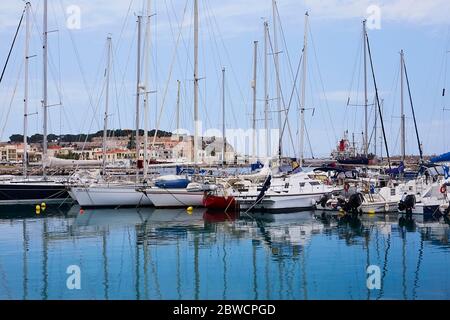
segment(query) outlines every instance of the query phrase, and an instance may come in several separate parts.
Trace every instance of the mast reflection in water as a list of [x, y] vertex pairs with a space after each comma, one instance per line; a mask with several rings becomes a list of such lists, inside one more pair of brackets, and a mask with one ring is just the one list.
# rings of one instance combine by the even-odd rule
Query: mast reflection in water
[[[397, 216], [367, 216], [352, 218], [308, 212], [286, 214], [241, 216], [209, 213], [204, 210], [196, 210], [190, 215], [184, 210], [134, 209], [80, 211], [78, 206], [64, 210], [47, 212], [38, 217], [28, 208], [10, 208], [7, 213], [0, 213], [0, 299], [327, 299], [450, 299], [449, 221], [406, 220]], [[81, 290], [68, 290], [66, 283], [68, 276], [66, 269], [72, 265], [79, 266], [81, 271]], [[371, 265], [379, 266], [381, 273], [381, 289], [368, 290], [366, 268]]]

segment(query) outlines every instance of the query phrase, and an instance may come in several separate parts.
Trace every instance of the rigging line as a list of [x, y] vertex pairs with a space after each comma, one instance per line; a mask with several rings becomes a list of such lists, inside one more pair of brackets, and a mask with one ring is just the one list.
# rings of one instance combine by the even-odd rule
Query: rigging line
[[[314, 114], [314, 107], [316, 104], [315, 97], [313, 89], [313, 85], [317, 86], [317, 79], [314, 73], [312, 73], [312, 68], [308, 68], [308, 78], [314, 80], [310, 82], [309, 91], [310, 89], [310, 95], [312, 102], [311, 106], [313, 106], [313, 116]], [[328, 140], [329, 145], [330, 149], [333, 147], [334, 142], [332, 142], [328, 130], [323, 130], [325, 133]], [[324, 115], [320, 112], [319, 111], [320, 117], [321, 117], [324, 124], [326, 123]], [[321, 100], [319, 96], [319, 104], [318, 102], [319, 108], [318, 108], [321, 112], [322, 106], [320, 102]], [[335, 135], [335, 140], [339, 140], [338, 139]]]
[[[360, 42], [356, 51], [356, 56], [354, 62], [352, 74], [352, 76], [348, 93], [348, 100], [346, 101], [350, 101], [350, 97], [353, 86], [355, 80], [356, 70], [359, 70], [358, 75], [358, 80], [359, 80], [361, 72], [360, 68], [356, 68], [359, 61], [359, 67], [361, 67], [362, 62], [361, 59], [362, 61], [363, 42]], [[345, 110], [344, 119], [347, 117], [348, 107], [348, 103]], [[360, 36], [359, 35], [360, 39], [364, 37]], [[357, 90], [358, 91], [359, 89], [359, 85]], [[347, 122], [347, 126], [348, 128], [348, 124]], [[362, 31], [361, 34], [362, 36]]]
[[27, 8], [24, 8], [18, 25], [11, 45], [8, 53], [7, 58], [2, 71], [0, 78], [0, 85], [2, 81], [11, 56], [19, 31], [22, 24], [26, 9]]
[[373, 79], [375, 90], [376, 99], [381, 123], [383, 135], [385, 143], [385, 147], [389, 166], [389, 169], [391, 169], [391, 163], [388, 145], [386, 137], [384, 124], [383, 119], [378, 92], [378, 90], [375, 76], [373, 62], [371, 53], [370, 42], [368, 38], [369, 37], [366, 37], [369, 56], [371, 68]]
[[[94, 113], [93, 112], [93, 116], [92, 120], [95, 120], [98, 127], [100, 127], [100, 124], [96, 116], [96, 111], [95, 113], [93, 94], [89, 88], [89, 87], [81, 60], [77, 46], [76, 46], [74, 37], [72, 32], [71, 29], [66, 29], [68, 30], [69, 38], [71, 39], [71, 43], [73, 47], [76, 58], [78, 68], [81, 74], [83, 83], [84, 86], [88, 96], [89, 105]], [[65, 17], [67, 18], [62, 1], [63, 0], [59, 0], [60, 5]]]
[[[58, 96], [59, 101], [62, 105], [62, 89], [61, 84], [62, 82], [58, 80], [60, 76], [57, 71], [57, 67], [56, 67], [54, 59], [53, 54], [49, 46], [48, 55], [48, 63], [49, 71], [51, 78], [54, 82], [55, 89]], [[35, 11], [33, 11], [33, 7], [31, 7], [31, 17], [34, 27], [34, 25], [38, 25]], [[34, 30], [33, 31], [37, 32], [38, 36], [39, 37], [41, 41], [43, 41], [42, 32], [41, 33], [37, 27], [32, 29]], [[51, 120], [49, 117], [49, 126], [51, 125], [50, 120]]]
[[[283, 106], [283, 110], [285, 114], [285, 123], [287, 123], [288, 130], [291, 140], [293, 148], [295, 148], [295, 146], [293, 140], [292, 133], [290, 127], [288, 116], [288, 112], [285, 108], [286, 105], [283, 92], [280, 81], [279, 74], [279, 70], [276, 70], [276, 76], [278, 81], [276, 81], [280, 91], [280, 96], [282, 100]], [[269, 30], [267, 33], [273, 59], [275, 63], [275, 56], [271, 39], [270, 32]], [[278, 155], [281, 159], [281, 150], [282, 134], [280, 134], [278, 149]], [[295, 82], [294, 84], [294, 89], [295, 87]], [[283, 131], [284, 133], [284, 127], [283, 129], [282, 133]]]
[[[205, 4], [205, 10], [207, 11], [206, 20], [208, 28], [208, 31], [210, 31], [210, 38], [211, 42], [216, 46], [212, 46], [213, 50], [215, 47], [216, 51], [216, 54], [212, 55], [214, 62], [215, 65], [225, 66], [220, 51], [217, 41], [216, 32], [215, 34], [213, 23], [212, 25], [211, 18], [210, 18], [212, 14], [209, 11], [207, 6]], [[234, 107], [232, 98], [228, 99], [228, 103], [232, 106], [226, 110], [230, 110], [234, 120], [236, 124], [237, 123], [237, 119], [234, 111]], [[216, 78], [218, 87], [216, 88], [220, 88], [221, 84], [221, 78], [216, 72]], [[217, 64], [217, 59], [218, 57], [219, 63], [220, 64]], [[216, 56], [217, 53], [217, 57]]]
[[120, 108], [119, 95], [117, 83], [117, 72], [121, 72], [119, 71], [117, 71], [115, 65], [115, 56], [114, 49], [113, 52], [111, 54], [111, 67], [112, 75], [114, 83], [114, 91], [116, 99], [117, 118], [118, 118], [119, 129], [122, 129], [121, 120]]
[[338, 140], [335, 129], [333, 120], [331, 116], [330, 109], [328, 102], [328, 98], [327, 97], [323, 80], [318, 61], [316, 48], [313, 36], [311, 29], [311, 25], [312, 24], [308, 23], [308, 28], [310, 35], [312, 45], [315, 58], [316, 65], [320, 82], [321, 85], [326, 107], [333, 132], [334, 136], [335, 136], [335, 140]]
[[423, 152], [420, 140], [420, 138], [417, 123], [416, 119], [414, 106], [413, 103], [411, 90], [409, 80], [405, 61], [404, 63], [403, 61], [405, 74], [407, 84], [409, 97], [410, 101], [411, 108], [414, 122], [415, 130], [418, 146], [420, 157], [421, 162], [423, 162]]
[[315, 159], [314, 154], [311, 142], [309, 135], [309, 131], [306, 125], [305, 127], [306, 137], [307, 139], [311, 154], [312, 159]]
[[[193, 105], [192, 98], [187, 93], [187, 79], [189, 79], [190, 70], [193, 70], [193, 64], [190, 58], [190, 41], [187, 45], [183, 36], [181, 33], [181, 39], [186, 53], [184, 56], [185, 60], [181, 59], [177, 51], [177, 61], [179, 65], [180, 70], [183, 74], [185, 81], [183, 81], [183, 86], [185, 101], [186, 105]], [[179, 29], [182, 29], [184, 20], [180, 23], [177, 15], [177, 11], [174, 6], [173, 1], [170, 1], [172, 11], [176, 21]], [[169, 10], [167, 6], [167, 1], [165, 1], [169, 24], [172, 37], [175, 43], [175, 35], [170, 17]], [[189, 118], [192, 118], [193, 116], [191, 108], [183, 108], [184, 115], [189, 114]], [[186, 0], [185, 7], [186, 12], [188, 6], [189, 0]], [[190, 24], [189, 29], [189, 34], [193, 33], [192, 32], [192, 24]], [[185, 12], [184, 15], [187, 13]]]
[[[102, 76], [104, 74], [104, 70], [101, 62], [103, 62], [103, 57], [105, 57], [106, 56], [107, 46], [105, 45], [101, 54], [101, 56], [100, 60], [98, 64], [98, 68], [96, 72], [97, 77], [94, 82], [94, 85], [92, 86], [93, 90], [100, 87], [103, 91], [104, 84], [103, 85]], [[92, 128], [94, 120], [96, 121], [98, 127], [99, 127], [97, 118], [96, 118], [99, 106], [103, 93], [104, 92], [102, 91], [101, 91], [95, 106], [96, 107], [92, 106], [92, 108], [94, 108], [92, 117], [88, 114], [90, 113], [86, 113], [84, 122], [82, 123], [90, 123], [89, 128], [87, 128], [87, 134], [88, 136]], [[81, 135], [84, 130], [83, 127], [79, 131]], [[91, 122], [88, 122], [88, 118], [90, 118]], [[84, 144], [88, 143], [85, 139]], [[94, 95], [91, 99], [95, 99]], [[103, 69], [103, 72], [100, 71]], [[81, 140], [81, 136], [80, 134], [80, 138]]]
[[[286, 50], [286, 54], [288, 62], [290, 72], [291, 74], [292, 80], [293, 82], [295, 78], [294, 71], [289, 51], [286, 40], [283, 26], [281, 17], [278, 10], [278, 6], [275, 2], [275, 7], [277, 15], [278, 24], [280, 28], [284, 49]], [[299, 104], [300, 102], [300, 96], [298, 90], [298, 89], [295, 85], [295, 90], [297, 97]]]
[[[89, 127], [88, 132], [85, 136], [85, 137], [81, 151], [82, 152], [84, 152], [85, 148], [86, 148], [87, 142], [90, 136], [89, 132], [91, 132], [92, 127], [94, 120], [95, 119], [96, 119], [95, 115], [96, 115], [100, 106], [101, 101], [103, 96], [103, 94], [106, 89], [106, 81], [103, 81], [103, 85], [99, 96], [98, 99], [96, 106], [94, 110], [94, 115], [91, 119]], [[79, 169], [79, 165], [78, 163], [74, 171], [75, 172]], [[107, 44], [105, 44], [105, 51], [104, 49], [105, 52], [107, 48]], [[82, 134], [80, 134], [80, 139], [82, 136]]]
[[118, 43], [118, 45], [116, 47], [115, 53], [118, 54], [119, 49], [120, 45], [124, 32], [125, 29], [128, 25], [129, 20], [131, 20], [129, 18], [132, 6], [134, 2], [134, 0], [130, 0], [130, 1], [126, 15], [122, 24], [121, 30], [119, 34], [119, 36], [116, 43]]
[[[213, 10], [209, 9], [210, 13], [211, 11], [212, 18], [217, 29], [219, 34], [220, 42], [221, 42], [225, 52], [225, 55], [227, 59], [230, 66], [231, 72], [234, 78], [235, 83], [237, 84], [239, 83], [237, 75], [234, 68], [233, 67], [232, 60], [229, 53], [228, 49], [226, 45], [223, 37], [223, 33], [222, 33]], [[245, 110], [247, 110], [249, 106], [248, 105], [246, 101], [241, 87], [238, 85], [237, 87], [241, 98], [245, 106]], [[205, 4], [208, 5], [208, 1], [205, 1]]]
[[[287, 114], [289, 114], [290, 109], [292, 105], [292, 102], [295, 91], [296, 85], [299, 75], [301, 68], [303, 57], [301, 54], [297, 70], [294, 81], [293, 89], [292, 89], [288, 105]], [[282, 130], [280, 134], [282, 136], [284, 133], [286, 127], [287, 121], [287, 116], [284, 121]], [[292, 135], [290, 135], [292, 146], [293, 144], [293, 150], [295, 157], [297, 156], [296, 151], [295, 145], [293, 140]]]
[[401, 70], [400, 69], [400, 65], [401, 64], [397, 63], [395, 65], [396, 75], [394, 78], [394, 82], [391, 88], [394, 88], [392, 95], [392, 99], [391, 114], [389, 123], [390, 125], [389, 132], [393, 132], [394, 121], [391, 120], [395, 117], [394, 114], [396, 110], [396, 99], [398, 91], [399, 79]]
[[155, 132], [153, 138], [152, 144], [152, 148], [153, 150], [155, 144], [162, 116], [165, 104], [168, 91], [169, 85], [171, 79], [173, 68], [174, 65], [176, 60], [175, 60], [177, 56], [177, 51], [182, 32], [182, 27], [187, 9], [187, 5], [188, 1], [186, 3], [183, 14], [183, 18], [182, 22], [180, 26], [179, 32], [175, 46], [171, 64], [169, 68], [169, 73], [164, 91], [160, 109], [160, 112], [158, 116], [158, 120], [156, 124]]
[[4, 126], [2, 128], [0, 135], [0, 141], [3, 141], [3, 137], [4, 131], [8, 123], [9, 116], [11, 111], [17, 89], [19, 83], [20, 77], [24, 63], [24, 61], [21, 62], [17, 78], [13, 92], [11, 97], [7, 114], [6, 114]]
[[[362, 131], [362, 124], [357, 128], [357, 123], [356, 125], [357, 119], [357, 112], [354, 112], [353, 115], [353, 125], [352, 130], [354, 133], [357, 129], [359, 132], [360, 128]], [[362, 76], [362, 65], [363, 63], [362, 52], [360, 52], [359, 66], [358, 71], [358, 80], [361, 80]], [[356, 89], [356, 100], [357, 104], [361, 104], [359, 103], [360, 99], [360, 86], [363, 81], [358, 81], [358, 83]], [[347, 105], [347, 111], [349, 106], [350, 105]]]
[[[120, 88], [116, 89], [121, 91], [120, 95], [116, 97], [117, 99], [117, 103], [119, 104], [120, 99], [124, 99], [124, 95], [127, 90], [125, 83], [126, 78], [126, 74], [128, 70], [131, 59], [132, 50], [134, 45], [135, 40], [134, 36], [132, 42], [130, 45], [129, 51], [127, 57], [127, 61], [125, 66], [125, 70], [120, 75], [118, 75], [122, 77], [122, 81], [120, 85]], [[136, 24], [134, 34], [136, 34], [137, 30], [137, 26]], [[117, 55], [113, 53], [113, 58]], [[118, 72], [120, 73], [120, 69]], [[126, 114], [130, 114], [132, 113], [128, 113]]]

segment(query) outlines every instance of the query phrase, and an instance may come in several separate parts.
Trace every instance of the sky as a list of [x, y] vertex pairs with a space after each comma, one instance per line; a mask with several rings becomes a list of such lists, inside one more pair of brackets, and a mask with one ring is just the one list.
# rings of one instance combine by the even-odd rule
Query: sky
[[[426, 154], [450, 152], [446, 120], [450, 115], [450, 100], [442, 95], [442, 89], [449, 86], [450, 81], [447, 76], [450, 41], [448, 16], [450, 5], [448, 0], [417, 1], [413, 0], [277, 0], [279, 21], [278, 27], [279, 75], [283, 106], [289, 109], [289, 128], [283, 136], [283, 152], [287, 155], [298, 155], [299, 94], [303, 77], [299, 78], [293, 91], [294, 77], [301, 58], [304, 39], [305, 11], [309, 13], [306, 95], [306, 156], [328, 156], [346, 130], [360, 143], [364, 128], [362, 46], [362, 19], [368, 18], [368, 32], [379, 96], [383, 103], [384, 123], [390, 154], [400, 154], [400, 49], [404, 51], [420, 137]], [[106, 38], [110, 34], [113, 46], [109, 108], [109, 128], [135, 128], [137, 15], [143, 14], [147, 0], [49, 0], [49, 6], [49, 102], [50, 106], [49, 131], [56, 134], [94, 132], [102, 129], [105, 105]], [[257, 123], [260, 130], [264, 125], [264, 20], [268, 20], [270, 39], [268, 59], [269, 127], [275, 130], [278, 126], [276, 94], [277, 73], [274, 66], [274, 40], [272, 0], [199, 0], [200, 26], [199, 62], [200, 92], [200, 115], [203, 129], [222, 129], [222, 68], [226, 69], [226, 128], [248, 130], [252, 125], [253, 42], [258, 40], [257, 89]], [[192, 131], [193, 125], [193, 0], [152, 0], [151, 7], [150, 29], [151, 33], [149, 76], [150, 106], [149, 127], [172, 131], [176, 129], [177, 80], [181, 80], [180, 127]], [[11, 134], [23, 132], [24, 62], [25, 29], [22, 25], [0, 88], [0, 140], [7, 141]], [[42, 132], [42, 0], [32, 1], [30, 52], [29, 134]], [[23, 0], [0, 1], [0, 60], [3, 65], [24, 7]], [[419, 154], [408, 95], [405, 88], [406, 146], [407, 154]], [[374, 136], [374, 85], [369, 71], [369, 134]], [[381, 149], [381, 129], [378, 121], [376, 136], [378, 155]], [[370, 150], [376, 151], [373, 142]]]

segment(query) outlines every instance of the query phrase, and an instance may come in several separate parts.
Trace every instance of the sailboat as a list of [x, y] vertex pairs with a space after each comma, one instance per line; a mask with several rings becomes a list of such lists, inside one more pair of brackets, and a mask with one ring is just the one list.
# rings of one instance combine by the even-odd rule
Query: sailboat
[[[139, 191], [143, 193], [152, 202], [155, 207], [162, 208], [193, 207], [202, 207], [203, 203], [204, 191], [195, 189], [191, 190], [188, 188], [173, 188], [155, 185], [155, 186], [141, 188]], [[199, 114], [198, 110], [199, 90], [199, 86], [198, 65], [199, 67], [198, 58], [199, 50], [198, 46], [199, 38], [199, 23], [198, 0], [194, 0], [194, 149], [194, 163], [198, 165], [199, 145]]]
[[24, 119], [24, 142], [23, 171], [23, 177], [6, 181], [0, 182], [0, 205], [33, 204], [44, 202], [47, 204], [56, 204], [66, 202], [70, 197], [67, 191], [63, 180], [49, 179], [46, 175], [46, 162], [48, 158], [47, 150], [48, 92], [47, 70], [48, 66], [48, 23], [48, 1], [44, 0], [43, 29], [43, 97], [42, 104], [44, 116], [43, 125], [44, 130], [43, 135], [43, 154], [42, 158], [43, 168], [43, 176], [34, 178], [28, 177], [27, 161], [27, 133], [28, 101], [28, 83], [29, 47], [29, 43], [31, 31], [30, 17], [31, 11], [31, 4], [27, 1], [24, 11], [26, 26], [25, 61]]
[[[149, 206], [153, 205], [152, 201], [138, 190], [146, 186], [148, 166], [147, 155], [148, 151], [147, 144], [147, 122], [145, 119], [144, 142], [144, 159], [143, 163], [144, 171], [143, 183], [139, 182], [139, 168], [137, 168], [136, 181], [127, 181], [123, 182], [113, 181], [109, 182], [104, 180], [99, 182], [76, 183], [70, 187], [70, 195], [83, 207], [126, 207]], [[147, 3], [146, 42], [147, 46], [146, 50], [145, 69], [145, 84], [141, 84], [141, 42], [142, 16], [137, 16], [138, 32], [137, 59], [137, 82], [136, 115], [136, 147], [137, 159], [139, 159], [139, 149], [140, 145], [138, 140], [139, 134], [139, 122], [140, 98], [143, 94], [145, 97], [144, 111], [147, 116], [148, 102], [148, 73], [149, 63], [150, 21], [150, 1]], [[108, 121], [108, 90], [110, 63], [110, 55], [111, 47], [110, 38], [108, 38], [109, 44], [109, 52], [107, 72], [107, 88], [104, 125], [103, 152], [103, 177], [105, 177], [106, 145], [106, 137]]]
[[[233, 194], [242, 211], [276, 211], [284, 212], [310, 209], [315, 208], [316, 204], [324, 195], [329, 194], [340, 189], [329, 185], [326, 185], [320, 181], [313, 178], [307, 173], [303, 171], [288, 174], [277, 172], [277, 162], [275, 162], [275, 168], [270, 171], [263, 184], [247, 182]], [[304, 44], [302, 62], [303, 75], [301, 95], [301, 108], [299, 128], [300, 128], [300, 157], [299, 164], [303, 167], [304, 159], [304, 142], [306, 89], [308, 42], [309, 23], [308, 25], [309, 14], [306, 12], [305, 17]], [[268, 35], [268, 25], [265, 21], [265, 40], [267, 43]], [[266, 114], [267, 112], [267, 87], [266, 89]], [[265, 71], [267, 79], [267, 64], [265, 64]], [[265, 56], [268, 55], [266, 42]], [[279, 153], [278, 162], [280, 162], [281, 156]], [[276, 65], [276, 72], [280, 71]], [[288, 122], [288, 117], [284, 120]], [[272, 170], [276, 172], [272, 174]]]

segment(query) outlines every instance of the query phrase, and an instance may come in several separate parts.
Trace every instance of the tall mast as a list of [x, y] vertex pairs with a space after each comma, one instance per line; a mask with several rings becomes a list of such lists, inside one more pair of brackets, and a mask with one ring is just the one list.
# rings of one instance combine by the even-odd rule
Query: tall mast
[[106, 173], [106, 167], [107, 145], [107, 132], [108, 128], [109, 106], [109, 90], [110, 80], [111, 58], [111, 40], [112, 40], [110, 36], [108, 36], [107, 41], [107, 46], [108, 50], [107, 57], [106, 80], [106, 84], [105, 107], [104, 119], [103, 140], [103, 155], [102, 160], [103, 158], [102, 171], [103, 175], [107, 174]]
[[365, 125], [364, 142], [363, 140], [364, 148], [364, 153], [366, 157], [368, 154], [368, 91], [367, 70], [367, 37], [366, 20], [363, 20], [363, 40], [364, 62], [364, 109], [365, 121]]
[[199, 136], [199, 125], [198, 104], [199, 79], [198, 74], [198, 56], [199, 28], [198, 5], [198, 0], [194, 0], [194, 163], [198, 163], [198, 158], [199, 140], [198, 142]]
[[[138, 161], [140, 157], [140, 107], [141, 73], [141, 44], [142, 22], [142, 16], [137, 17], [138, 30], [137, 53], [137, 64], [136, 71], [137, 69], [136, 79], [137, 83], [136, 88], [136, 132], [135, 137], [136, 157], [136, 161]], [[137, 176], [139, 173], [139, 169], [137, 166]]]
[[375, 119], [374, 128], [374, 154], [376, 157], [377, 153], [377, 133], [378, 117], [378, 113], [375, 107], [374, 109], [375, 113], [374, 115]]
[[[276, 78], [277, 85], [276, 86], [276, 96], [278, 116], [278, 128], [281, 134], [282, 128], [282, 115], [281, 104], [280, 89], [279, 60], [278, 37], [278, 25], [277, 4], [276, 0], [272, 0], [273, 18], [273, 31], [274, 47]], [[281, 157], [282, 151], [282, 139], [280, 139], [279, 144], [279, 152]]]
[[177, 138], [179, 138], [179, 134], [178, 131], [180, 128], [180, 100], [181, 84], [180, 80], [177, 80], [177, 100], [176, 105], [177, 109], [176, 116], [176, 124], [177, 134]]
[[44, 0], [44, 4], [43, 27], [43, 98], [42, 102], [43, 112], [43, 152], [42, 159], [43, 169], [43, 173], [44, 179], [46, 176], [46, 171], [47, 149], [48, 144], [47, 139], [47, 121], [48, 113], [47, 115], [48, 97], [48, 81], [47, 77], [48, 59], [48, 1]]
[[269, 29], [268, 22], [264, 20], [264, 98], [265, 106], [264, 111], [265, 131], [266, 153], [267, 159], [269, 156], [270, 149], [269, 134], [268, 116], [269, 108], [269, 104], [268, 81], [268, 43]]
[[226, 154], [226, 140], [225, 125], [226, 121], [225, 106], [225, 68], [223, 68], [222, 71], [222, 117], [223, 121], [222, 126], [222, 138], [223, 142], [222, 153], [222, 165], [224, 165], [226, 161], [225, 152]]
[[253, 79], [252, 83], [253, 95], [253, 120], [252, 118], [253, 126], [253, 138], [252, 153], [255, 160], [256, 158], [256, 130], [257, 130], [256, 126], [256, 122], [257, 100], [257, 65], [258, 45], [258, 41], [254, 41], [254, 58]]
[[27, 135], [28, 123], [28, 104], [29, 82], [29, 52], [30, 30], [30, 9], [31, 5], [28, 1], [26, 4], [26, 28], [25, 51], [25, 55], [24, 53], [25, 61], [25, 75], [24, 98], [24, 110], [23, 143], [24, 144], [23, 151], [23, 175], [27, 178], [27, 173], [28, 153], [27, 155], [28, 147]]
[[400, 75], [401, 81], [401, 92], [400, 96], [401, 112], [401, 157], [402, 161], [405, 161], [406, 148], [405, 133], [405, 124], [404, 103], [404, 54], [403, 50], [401, 50], [400, 55], [400, 59], [401, 77]]
[[300, 166], [303, 166], [304, 158], [304, 144], [305, 122], [305, 113], [306, 91], [307, 68], [307, 64], [308, 36], [308, 21], [309, 15], [307, 11], [305, 14], [304, 41], [303, 56], [303, 78], [302, 84], [300, 114], [301, 112], [300, 119], [300, 157]]
[[150, 65], [150, 44], [151, 36], [150, 32], [151, 14], [151, 0], [147, 0], [147, 19], [146, 23], [145, 44], [144, 53], [145, 51], [144, 72], [144, 91], [145, 89], [144, 96], [144, 180], [147, 179], [148, 171], [148, 126], [149, 104], [149, 94], [150, 89], [149, 85]]

